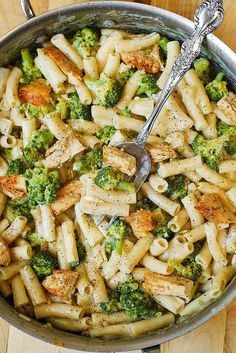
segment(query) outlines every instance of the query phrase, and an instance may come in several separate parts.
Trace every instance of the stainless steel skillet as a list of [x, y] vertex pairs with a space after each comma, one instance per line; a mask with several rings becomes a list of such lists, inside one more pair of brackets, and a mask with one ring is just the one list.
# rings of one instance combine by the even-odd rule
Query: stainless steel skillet
[[[108, 27], [125, 29], [136, 32], [141, 31], [149, 32], [156, 31], [176, 39], [183, 40], [193, 31], [193, 23], [186, 19], [173, 13], [157, 8], [140, 4], [117, 1], [98, 1], [74, 5], [54, 10], [36, 17], [28, 5], [28, 1], [21, 0], [24, 10], [29, 20], [4, 36], [0, 40], [0, 65], [6, 65], [15, 59], [19, 53], [21, 48], [33, 46], [43, 42], [54, 34], [61, 32], [68, 33], [85, 26]], [[40, 323], [33, 320], [28, 321], [20, 316], [14, 308], [7, 304], [5, 300], [0, 297], [0, 316], [12, 325], [28, 334], [52, 344], [62, 344], [68, 348], [86, 351], [114, 352], [149, 348], [182, 335], [190, 331], [206, 321], [234, 299], [236, 291], [236, 281], [233, 281], [228, 287], [220, 298], [203, 310], [186, 321], [177, 323], [171, 327], [139, 338], [130, 339], [106, 340], [83, 337], [77, 335], [43, 327]], [[236, 55], [223, 43], [213, 35], [209, 35], [202, 53], [225, 71], [228, 79], [236, 91]]]

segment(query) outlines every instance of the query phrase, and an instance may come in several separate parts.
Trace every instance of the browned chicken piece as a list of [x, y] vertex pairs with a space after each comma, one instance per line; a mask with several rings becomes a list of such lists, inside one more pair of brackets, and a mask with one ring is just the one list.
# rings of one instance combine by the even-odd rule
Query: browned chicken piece
[[149, 233], [154, 227], [154, 223], [152, 217], [152, 212], [145, 210], [139, 210], [137, 211], [132, 213], [127, 217], [124, 219], [131, 227], [135, 235], [139, 238], [147, 237]]
[[66, 184], [61, 187], [58, 192], [57, 192], [55, 201], [51, 204], [52, 209], [56, 216], [60, 214], [75, 204], [80, 201], [82, 189], [82, 184], [80, 180], [76, 179], [70, 181]]
[[163, 144], [159, 143], [161, 144], [150, 145], [152, 144], [145, 144], [145, 146], [153, 162], [156, 163], [166, 160], [170, 158], [176, 158], [177, 156], [177, 154], [173, 148], [167, 144]]
[[146, 73], [150, 73], [155, 74], [163, 70], [163, 65], [160, 58], [159, 48], [160, 47], [156, 44], [151, 47], [146, 49], [129, 52], [125, 52], [121, 53], [121, 57], [124, 62], [128, 65], [132, 67], [136, 68], [140, 70], [144, 70]]
[[21, 199], [27, 196], [27, 192], [26, 185], [24, 178], [14, 175], [10, 175], [8, 176], [0, 176], [0, 189], [8, 196], [15, 199]]
[[236, 94], [232, 92], [228, 92], [221, 100], [217, 102], [217, 106], [223, 111], [225, 115], [229, 118], [233, 125], [236, 125]]
[[123, 150], [116, 147], [110, 147], [104, 146], [103, 149], [103, 161], [105, 165], [110, 165], [125, 174], [132, 176], [135, 174], [136, 170], [136, 159], [132, 156]]
[[9, 248], [7, 244], [3, 238], [1, 236], [0, 238], [0, 266], [7, 266], [9, 265], [11, 261], [11, 257]]
[[55, 62], [63, 72], [64, 74], [68, 76], [68, 80], [71, 84], [75, 84], [76, 85], [78, 84], [83, 80], [81, 79], [82, 75], [82, 71], [78, 69], [76, 65], [65, 56], [61, 51], [56, 48], [52, 47], [48, 47], [43, 49], [44, 53], [45, 53], [55, 61]]
[[209, 221], [214, 221], [216, 224], [221, 223], [236, 223], [236, 217], [222, 202], [218, 194], [214, 193], [207, 193], [203, 195], [202, 196], [200, 200], [200, 201], [195, 208]]
[[69, 270], [54, 270], [52, 275], [49, 276], [45, 278], [45, 279], [42, 283], [43, 287], [51, 294], [57, 296], [67, 303], [71, 303], [71, 296], [77, 280], [78, 276], [78, 272]]
[[22, 101], [25, 102], [29, 103], [35, 106], [41, 106], [51, 102], [50, 91], [51, 93], [51, 88], [50, 86], [46, 84], [46, 80], [42, 79], [38, 79], [22, 87], [19, 92], [19, 96]]
[[188, 279], [182, 277], [168, 276], [163, 275], [156, 273], [151, 272], [147, 272], [144, 277], [144, 281], [143, 286], [148, 292], [155, 294], [160, 294], [167, 295], [176, 296], [184, 298], [188, 297], [190, 295], [194, 285], [194, 282]]
[[72, 158], [77, 154], [85, 149], [85, 147], [80, 143], [79, 139], [75, 137], [74, 133], [72, 131], [68, 131], [68, 132], [62, 139], [58, 141], [51, 147], [46, 151], [46, 157], [43, 161], [44, 166], [49, 169], [56, 168], [60, 166], [64, 163]]

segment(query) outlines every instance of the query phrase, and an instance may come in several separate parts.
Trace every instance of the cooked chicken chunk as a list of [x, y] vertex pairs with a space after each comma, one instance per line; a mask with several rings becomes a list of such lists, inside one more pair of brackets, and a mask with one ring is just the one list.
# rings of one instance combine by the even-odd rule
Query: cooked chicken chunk
[[190, 280], [182, 277], [168, 276], [163, 275], [156, 273], [151, 272], [147, 272], [144, 277], [144, 281], [143, 286], [146, 290], [154, 294], [161, 294], [174, 296], [178, 296], [184, 298], [188, 297], [190, 294], [193, 288], [194, 283]]
[[236, 94], [232, 92], [228, 92], [221, 100], [217, 102], [217, 106], [222, 110], [227, 117], [231, 120], [232, 124], [236, 125]]
[[153, 162], [157, 163], [168, 159], [171, 158], [176, 158], [177, 156], [177, 154], [172, 147], [166, 144], [157, 144], [153, 145], [149, 144], [146, 144], [145, 146]]
[[103, 149], [103, 161], [105, 165], [110, 165], [123, 173], [128, 175], [131, 176], [135, 174], [136, 170], [136, 160], [134, 157], [127, 153], [123, 150], [116, 147], [110, 147], [104, 146]]
[[80, 180], [76, 179], [70, 181], [66, 184], [61, 187], [57, 193], [55, 201], [51, 204], [52, 209], [55, 214], [58, 215], [66, 210], [80, 201], [81, 194], [82, 190], [82, 184]]
[[0, 189], [8, 196], [15, 199], [21, 199], [27, 196], [27, 192], [26, 185], [24, 178], [14, 175], [10, 175], [8, 176], [0, 176]]
[[51, 102], [51, 99], [50, 94], [51, 88], [50, 86], [46, 84], [46, 80], [42, 79], [38, 79], [38, 80], [33, 81], [27, 85], [24, 86], [20, 89], [19, 94], [20, 99], [25, 102], [29, 103], [36, 106], [41, 106], [43, 105]]
[[11, 257], [9, 248], [7, 244], [3, 238], [1, 236], [0, 238], [0, 266], [7, 266], [9, 265], [11, 261]]
[[59, 67], [68, 78], [68, 81], [72, 84], [76, 85], [80, 84], [81, 80], [82, 73], [73, 62], [68, 59], [61, 51], [54, 47], [48, 47], [43, 49], [44, 53], [45, 53], [53, 59]]
[[48, 276], [42, 283], [43, 287], [51, 294], [59, 297], [68, 303], [71, 303], [71, 296], [78, 277], [78, 272], [74, 271], [66, 270], [55, 270], [52, 275]]
[[201, 198], [199, 203], [197, 204], [196, 209], [209, 221], [213, 221], [218, 224], [219, 223], [236, 223], [236, 217], [222, 202], [218, 194], [214, 193], [207, 193], [209, 194], [204, 194]]
[[146, 73], [150, 73], [155, 74], [162, 70], [163, 66], [161, 60], [160, 61], [159, 46], [156, 44], [151, 47], [146, 49], [129, 52], [125, 52], [121, 53], [121, 57], [125, 64], [129, 65], [140, 70], [144, 70]]
[[43, 161], [44, 166], [49, 169], [56, 168], [60, 166], [65, 162], [73, 157], [77, 154], [85, 149], [84, 147], [76, 137], [72, 131], [68, 131], [68, 133], [62, 139], [58, 141], [51, 147], [46, 151], [46, 157]]
[[142, 238], [148, 236], [149, 232], [154, 228], [154, 223], [152, 217], [152, 212], [144, 210], [138, 210], [138, 211], [131, 213], [127, 218], [126, 216], [125, 220], [131, 227], [134, 233], [138, 238]]

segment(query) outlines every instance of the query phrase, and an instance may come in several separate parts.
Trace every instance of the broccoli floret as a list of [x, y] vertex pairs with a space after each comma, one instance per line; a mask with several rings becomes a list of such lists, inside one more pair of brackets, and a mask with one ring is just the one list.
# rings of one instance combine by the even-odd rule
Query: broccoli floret
[[76, 242], [77, 250], [79, 258], [79, 263], [83, 262], [85, 260], [86, 256], [86, 251], [85, 246], [80, 242], [82, 241], [78, 240]]
[[175, 269], [175, 272], [178, 276], [187, 278], [195, 282], [201, 276], [202, 272], [202, 267], [201, 265], [196, 263], [195, 258], [197, 254], [198, 254], [202, 247], [202, 246], [201, 242], [196, 242], [194, 245], [194, 251], [184, 260], [182, 264], [179, 264], [174, 260], [169, 261], [170, 265]]
[[33, 248], [41, 248], [42, 244], [45, 241], [39, 237], [38, 233], [34, 232], [32, 233], [27, 234], [26, 239], [30, 244]]
[[44, 158], [45, 151], [50, 147], [53, 141], [54, 136], [53, 135], [49, 130], [44, 130], [40, 131], [38, 130], [33, 132], [32, 136], [29, 141], [25, 148], [23, 150], [23, 156], [26, 162], [32, 166], [33, 165], [39, 160], [43, 158]]
[[132, 76], [135, 72], [136, 70], [133, 68], [129, 68], [129, 69], [122, 72], [117, 75], [117, 79], [123, 87], [126, 83]]
[[137, 319], [151, 317], [157, 317], [161, 315], [161, 314], [158, 310], [155, 302], [149, 295], [138, 289], [138, 283], [134, 282], [131, 275], [127, 282], [120, 284], [118, 288], [119, 295], [119, 299], [121, 307], [126, 313], [129, 316], [133, 319]]
[[131, 275], [129, 275], [126, 282], [119, 284], [118, 289], [112, 292], [110, 296], [108, 301], [100, 304], [103, 311], [108, 314], [111, 314], [121, 310], [125, 311], [127, 315], [133, 319], [138, 319], [152, 317], [157, 317], [161, 315], [157, 308], [155, 301], [147, 294], [140, 290], [139, 291], [138, 283], [134, 281]]
[[200, 58], [196, 60], [193, 63], [194, 68], [199, 77], [205, 86], [210, 80], [210, 65], [209, 61], [205, 58]]
[[69, 111], [69, 104], [65, 99], [61, 98], [57, 98], [57, 102], [55, 108], [56, 112], [60, 113], [60, 116], [62, 120], [65, 120], [67, 118]]
[[122, 86], [118, 79], [114, 78], [110, 78], [105, 75], [106, 74], [101, 74], [101, 76], [99, 80], [93, 80], [89, 78], [85, 78], [85, 81], [88, 87], [95, 95], [98, 100], [100, 105], [105, 108], [110, 108], [115, 106], [118, 102], [120, 98], [121, 94]]
[[117, 253], [120, 254], [122, 253], [122, 247], [124, 239], [131, 235], [131, 229], [129, 225], [125, 222], [120, 219], [116, 219], [107, 230], [107, 235], [111, 238], [110, 243], [111, 241], [110, 248], [111, 246], [111, 250], [116, 250]]
[[80, 99], [77, 93], [71, 93], [67, 95], [70, 99], [70, 115], [71, 119], [78, 119], [87, 120], [91, 120], [91, 110], [90, 106], [85, 105], [81, 103]]
[[122, 115], [129, 117], [131, 117], [131, 111], [128, 107], [127, 105], [123, 110], [122, 108]]
[[73, 262], [69, 262], [68, 265], [71, 270], [77, 270], [79, 266], [80, 262], [81, 261], [71, 261]]
[[220, 158], [226, 143], [227, 140], [228, 142], [228, 138], [227, 136], [223, 136], [219, 137], [216, 139], [208, 140], [204, 138], [201, 134], [198, 134], [195, 138], [192, 143], [192, 148], [195, 154], [195, 155], [199, 155], [203, 158], [204, 162], [208, 164], [209, 167], [217, 171], [218, 171], [219, 160]]
[[156, 94], [159, 90], [157, 84], [157, 79], [156, 75], [152, 74], [144, 74], [142, 75], [141, 76], [141, 83], [136, 93], [137, 96], [140, 96], [145, 95], [151, 98], [153, 94]]
[[27, 103], [25, 103], [21, 105], [19, 109], [19, 113], [25, 114], [30, 116], [32, 118], [37, 118], [42, 117], [47, 114], [51, 112], [53, 110], [53, 106], [50, 104], [46, 104], [42, 106], [35, 106], [31, 104]]
[[23, 73], [23, 78], [19, 81], [22, 83], [28, 84], [31, 80], [32, 81], [42, 77], [42, 73], [34, 63], [33, 59], [28, 48], [26, 48], [21, 50], [21, 54], [22, 62], [21, 64]]
[[107, 125], [103, 127], [102, 127], [96, 135], [96, 137], [100, 139], [103, 143], [108, 144], [112, 138], [112, 137], [116, 131], [116, 128], [112, 126], [108, 125]]
[[124, 221], [120, 219], [116, 219], [109, 227], [107, 230], [107, 232], [109, 236], [117, 239], [126, 238], [131, 235], [131, 229], [129, 225]]
[[187, 177], [181, 174], [179, 174], [179, 175], [167, 177], [165, 180], [166, 180], [168, 184], [168, 188], [167, 189], [164, 193], [165, 196], [169, 197], [174, 200], [178, 200], [181, 199], [186, 196], [188, 192], [187, 188], [189, 183], [189, 181]]
[[192, 253], [184, 260], [183, 264], [189, 264], [187, 263], [193, 262], [195, 261], [195, 257], [197, 256], [200, 251], [202, 247], [202, 242], [198, 242], [200, 241], [194, 243], [194, 249]]
[[111, 240], [109, 240], [105, 242], [104, 247], [105, 253], [108, 259], [110, 258], [112, 252], [115, 248], [114, 249], [113, 241]]
[[103, 168], [97, 173], [97, 174], [95, 178], [95, 184], [101, 188], [105, 190], [112, 190], [116, 187], [117, 187], [122, 177], [121, 173], [115, 169], [111, 166], [107, 166]]
[[151, 201], [151, 200], [144, 196], [142, 192], [140, 191], [138, 191], [137, 196], [137, 202], [136, 207], [138, 210], [141, 209], [145, 210], [152, 211], [156, 209], [157, 209], [157, 205]]
[[55, 198], [57, 190], [59, 189], [60, 185], [59, 179], [59, 175], [58, 171], [49, 171], [45, 168], [35, 168], [32, 170], [28, 169], [24, 175], [26, 179], [27, 183], [27, 187], [29, 200], [29, 204], [31, 208], [35, 208], [38, 205], [49, 204], [53, 202]]
[[73, 39], [72, 40], [73, 45], [78, 51], [82, 57], [86, 57], [91, 56], [91, 54], [92, 50], [97, 49], [98, 45], [98, 33], [96, 30], [89, 28], [85, 28], [77, 31]]
[[170, 215], [160, 212], [155, 218], [155, 226], [152, 232], [156, 238], [164, 238], [168, 240], [168, 241], [173, 238], [174, 234], [168, 226], [168, 224], [171, 218]]
[[109, 297], [108, 301], [100, 303], [100, 306], [103, 312], [107, 314], [112, 314], [117, 312], [121, 310], [122, 310], [121, 306], [119, 302], [118, 292], [114, 291], [109, 295]]
[[163, 225], [159, 227], [158, 226], [157, 231], [155, 235], [158, 238], [163, 238], [169, 240], [173, 237], [174, 233], [171, 230], [167, 225]]
[[167, 44], [169, 43], [169, 39], [166, 37], [161, 37], [160, 42], [159, 40], [159, 45], [165, 55], [166, 57], [167, 55]]
[[20, 158], [13, 160], [9, 162], [7, 171], [7, 175], [20, 175], [25, 173], [26, 167], [23, 161], [22, 162]]
[[35, 273], [40, 280], [42, 280], [47, 276], [51, 275], [54, 269], [56, 269], [58, 266], [57, 260], [53, 255], [46, 251], [40, 251], [35, 254], [35, 256], [34, 254], [30, 260], [30, 264], [32, 267]]
[[206, 85], [208, 86], [205, 87], [206, 91], [206, 92], [210, 100], [217, 102], [224, 97], [224, 95], [228, 92], [227, 87], [227, 82], [225, 81], [223, 81], [224, 74], [225, 73], [221, 72], [219, 73], [218, 73], [215, 79]]
[[12, 153], [12, 149], [8, 148], [1, 148], [1, 155], [8, 164], [12, 161], [14, 157], [13, 157]]
[[189, 279], [195, 282], [201, 276], [202, 272], [202, 267], [201, 265], [196, 263], [197, 262], [192, 262], [186, 265], [176, 263], [173, 259], [168, 262], [175, 270], [176, 275], [182, 277]]
[[7, 202], [5, 213], [6, 213], [6, 216], [12, 223], [16, 217], [19, 216], [24, 216], [30, 221], [32, 218], [30, 211], [30, 206], [28, 200], [22, 200], [12, 199]]
[[218, 136], [226, 136], [228, 137], [228, 141], [225, 142], [225, 150], [231, 155], [235, 154], [236, 152], [236, 128], [235, 126], [231, 126], [227, 124], [222, 121], [219, 121], [218, 124], [217, 128], [218, 130]]
[[102, 162], [103, 164], [102, 157], [102, 151], [100, 150], [96, 150], [96, 149], [86, 153], [83, 157], [78, 160], [74, 162], [73, 166], [73, 170], [77, 171], [78, 173], [82, 175], [85, 174], [90, 171], [94, 171], [102, 168]]

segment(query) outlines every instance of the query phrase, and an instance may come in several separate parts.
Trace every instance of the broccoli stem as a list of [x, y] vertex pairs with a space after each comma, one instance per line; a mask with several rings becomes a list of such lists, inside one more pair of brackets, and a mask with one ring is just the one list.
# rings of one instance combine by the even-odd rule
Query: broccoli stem
[[130, 192], [135, 192], [135, 188], [134, 184], [126, 181], [123, 181], [119, 182], [119, 183], [117, 187], [118, 189]]
[[167, 54], [167, 50], [168, 52], [167, 47], [168, 42], [169, 44], [169, 39], [166, 37], [162, 37], [159, 42], [159, 45], [163, 51], [166, 56]]
[[28, 48], [23, 49], [21, 50], [21, 54], [23, 62], [27, 62], [29, 66], [33, 66], [33, 61], [32, 57]]
[[222, 72], [220, 72], [216, 75], [215, 80], [218, 81], [222, 81], [224, 77], [224, 73]]

